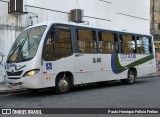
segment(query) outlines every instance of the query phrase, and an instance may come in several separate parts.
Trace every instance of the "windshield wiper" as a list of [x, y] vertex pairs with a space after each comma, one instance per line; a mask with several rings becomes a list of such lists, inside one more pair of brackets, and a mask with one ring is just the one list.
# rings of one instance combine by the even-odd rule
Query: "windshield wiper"
[[8, 58], [7, 63], [8, 61], [9, 63], [10, 59], [17, 49], [21, 50], [19, 49], [23, 47], [22, 46], [25, 41], [25, 38], [18, 47], [17, 45], [17, 47]]
[[[18, 54], [20, 50], [20, 53], [22, 56], [23, 57], [22, 53], [23, 54], [21, 50], [23, 46], [27, 39], [29, 39], [29, 33], [30, 33], [32, 29], [30, 29], [27, 33], [27, 34], [26, 38], [22, 41], [20, 45], [18, 46], [17, 47], [12, 53], [9, 57], [7, 61], [8, 62], [10, 62], [10, 59], [17, 49], [18, 49], [18, 53], [17, 51]], [[23, 59], [22, 60], [23, 62]]]

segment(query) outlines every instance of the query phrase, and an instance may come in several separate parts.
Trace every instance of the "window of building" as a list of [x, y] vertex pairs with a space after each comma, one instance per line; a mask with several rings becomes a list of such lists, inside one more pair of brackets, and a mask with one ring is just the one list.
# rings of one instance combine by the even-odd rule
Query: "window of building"
[[97, 52], [96, 38], [96, 34], [95, 31], [84, 29], [78, 29], [77, 32], [77, 39], [79, 52], [86, 53], [93, 53]]
[[117, 41], [116, 34], [107, 32], [100, 32], [99, 35], [99, 51], [103, 53], [112, 53], [118, 51], [118, 46]]
[[44, 56], [43, 57], [47, 60], [53, 60], [61, 58], [67, 56], [71, 53], [72, 53], [71, 38], [70, 33], [70, 29], [67, 27], [57, 26], [59, 27], [54, 27], [50, 32], [44, 45], [44, 53], [43, 51]]

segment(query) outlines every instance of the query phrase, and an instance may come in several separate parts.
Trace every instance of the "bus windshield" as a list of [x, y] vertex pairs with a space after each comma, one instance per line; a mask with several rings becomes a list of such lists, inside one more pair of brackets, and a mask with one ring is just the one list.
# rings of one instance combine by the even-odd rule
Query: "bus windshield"
[[32, 59], [35, 55], [37, 51], [41, 38], [46, 28], [46, 26], [41, 26], [37, 27], [31, 28], [27, 30], [26, 30], [19, 35], [13, 45], [9, 53], [7, 61], [8, 63], [17, 62], [21, 62], [26, 61]]

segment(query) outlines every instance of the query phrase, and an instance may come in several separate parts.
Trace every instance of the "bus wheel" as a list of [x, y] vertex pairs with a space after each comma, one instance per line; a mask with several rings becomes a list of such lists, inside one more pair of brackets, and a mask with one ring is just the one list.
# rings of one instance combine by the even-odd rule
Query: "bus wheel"
[[61, 74], [57, 77], [56, 81], [56, 85], [55, 89], [56, 93], [65, 93], [69, 91], [70, 89], [70, 81], [68, 77], [69, 76], [64, 75], [66, 74]]
[[129, 70], [128, 73], [128, 78], [127, 79], [123, 79], [120, 81], [124, 84], [134, 84], [135, 82], [135, 78], [136, 76], [134, 71], [133, 70]]

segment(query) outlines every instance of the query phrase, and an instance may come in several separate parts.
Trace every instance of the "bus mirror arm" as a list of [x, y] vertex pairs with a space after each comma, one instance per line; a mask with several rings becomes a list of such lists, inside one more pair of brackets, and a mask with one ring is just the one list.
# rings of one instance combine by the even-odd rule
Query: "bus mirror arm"
[[43, 59], [41, 57], [41, 64], [43, 67]]

